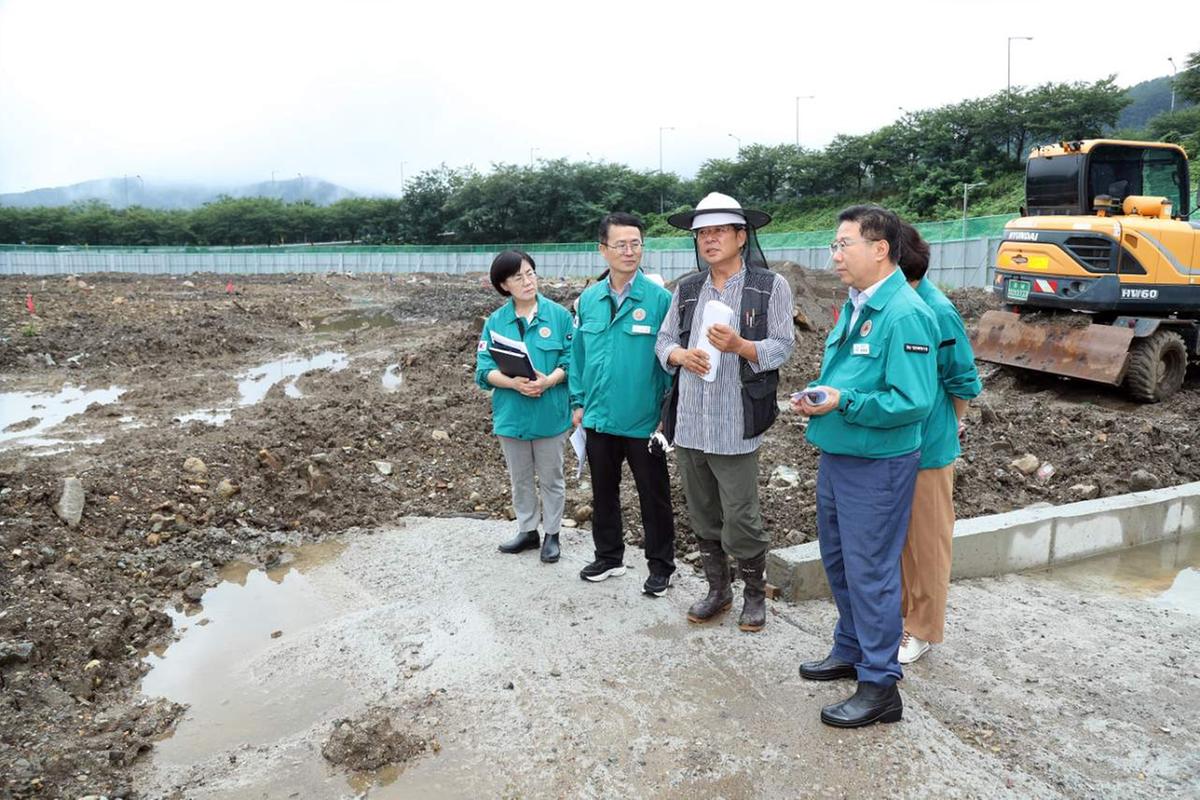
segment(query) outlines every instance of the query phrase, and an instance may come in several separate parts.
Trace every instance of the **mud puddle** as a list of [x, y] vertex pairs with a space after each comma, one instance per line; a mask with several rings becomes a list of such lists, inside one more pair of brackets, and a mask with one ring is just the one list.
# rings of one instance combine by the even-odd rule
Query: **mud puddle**
[[162, 763], [195, 763], [221, 752], [234, 743], [261, 745], [304, 729], [342, 699], [347, 689], [337, 678], [314, 676], [299, 683], [281, 675], [270, 681], [271, 691], [266, 691], [256, 670], [258, 658], [272, 648], [289, 647], [289, 640], [341, 613], [340, 605], [311, 572], [335, 560], [346, 547], [336, 541], [301, 547], [286, 554], [287, 563], [267, 571], [237, 561], [221, 571], [222, 583], [206, 591], [199, 605], [167, 610], [180, 639], [143, 660], [153, 668], [142, 681], [143, 694], [189, 705], [189, 710], [173, 736], [156, 747], [155, 758]]
[[[284, 387], [285, 396], [295, 399], [304, 398], [303, 394], [298, 385], [299, 378], [310, 371], [323, 370], [339, 373], [349, 365], [349, 358], [344, 352], [326, 351], [307, 358], [289, 355], [271, 361], [242, 373], [238, 378], [238, 407], [252, 406], [262, 401], [273, 386], [288, 379]], [[224, 407], [198, 409], [173, 417], [174, 421], [182, 425], [196, 421], [217, 427], [222, 426], [232, 418], [232, 408]], [[386, 389], [389, 379], [385, 374], [384, 383]], [[394, 380], [399, 386], [399, 375]]]
[[[116, 386], [91, 390], [67, 384], [58, 393], [20, 392], [0, 393], [0, 450], [12, 447], [39, 448], [76, 444], [67, 440], [47, 438], [43, 435], [75, 416], [83, 413], [93, 404], [107, 405], [113, 403], [125, 390]], [[80, 443], [96, 443], [104, 440], [88, 440]]]
[[1167, 540], [1095, 557], [1030, 574], [1084, 593], [1117, 594], [1142, 600], [1162, 607], [1200, 615], [1200, 533], [1176, 539]]
[[348, 367], [349, 359], [344, 352], [326, 351], [308, 358], [289, 355], [262, 365], [245, 373], [238, 381], [239, 406], [257, 405], [274, 385], [289, 378], [293, 379], [285, 387], [285, 393], [291, 397], [298, 398], [303, 396], [297, 385], [298, 378], [308, 372], [316, 370], [328, 370], [332, 372], [338, 372]]
[[399, 320], [388, 310], [377, 307], [371, 307], [325, 317], [313, 322], [313, 331], [317, 333], [338, 333], [375, 328], [382, 328], [393, 327], [399, 324]]

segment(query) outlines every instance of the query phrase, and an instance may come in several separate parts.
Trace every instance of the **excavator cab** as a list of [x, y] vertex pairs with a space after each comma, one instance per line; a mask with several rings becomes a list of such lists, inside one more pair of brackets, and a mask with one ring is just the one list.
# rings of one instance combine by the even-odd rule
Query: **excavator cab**
[[1189, 359], [1200, 357], [1200, 221], [1193, 221], [1187, 157], [1181, 147], [1170, 143], [1109, 140], [1084, 140], [1036, 148], [1027, 160], [1026, 201], [1021, 218], [1009, 222], [998, 251], [993, 288], [1005, 300], [1005, 310], [984, 313], [976, 332], [975, 351], [980, 360], [1123, 386], [1136, 398], [1150, 403], [1167, 398], [1181, 387]]
[[1060, 215], [1069, 216], [1111, 215], [1113, 209], [1122, 209], [1125, 199], [1132, 196], [1165, 197], [1172, 210], [1173, 218], [1186, 220], [1189, 216], [1188, 162], [1182, 150], [1175, 146], [1164, 147], [1159, 143], [1115, 142], [1095, 142], [1085, 150], [1082, 142], [1070, 142], [1036, 151], [1028, 161], [1026, 177], [1026, 216]]

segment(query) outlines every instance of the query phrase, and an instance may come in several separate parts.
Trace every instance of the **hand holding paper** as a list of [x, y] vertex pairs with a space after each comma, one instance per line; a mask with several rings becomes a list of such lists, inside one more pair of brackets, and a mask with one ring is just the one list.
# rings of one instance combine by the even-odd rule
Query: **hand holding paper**
[[722, 302], [715, 300], [711, 300], [705, 305], [697, 345], [697, 347], [709, 355], [710, 366], [708, 372], [701, 377], [709, 383], [715, 380], [721, 356], [720, 350], [709, 341], [708, 333], [710, 328], [714, 325], [732, 326], [735, 317], [733, 309]]

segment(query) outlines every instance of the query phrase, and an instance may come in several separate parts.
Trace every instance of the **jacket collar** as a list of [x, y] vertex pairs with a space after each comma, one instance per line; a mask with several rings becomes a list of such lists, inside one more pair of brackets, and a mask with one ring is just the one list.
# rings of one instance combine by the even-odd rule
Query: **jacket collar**
[[867, 307], [877, 311], [883, 308], [891, 298], [906, 282], [903, 271], [897, 266], [890, 276], [875, 290], [866, 303]]
[[[515, 301], [510, 297], [508, 301], [501, 307], [501, 312], [500, 321], [504, 323], [512, 323], [516, 321], [517, 317], [515, 309]], [[536, 297], [537, 306], [534, 314], [533, 321], [529, 324], [534, 324], [539, 321], [541, 310], [545, 301], [544, 296], [539, 292]]]

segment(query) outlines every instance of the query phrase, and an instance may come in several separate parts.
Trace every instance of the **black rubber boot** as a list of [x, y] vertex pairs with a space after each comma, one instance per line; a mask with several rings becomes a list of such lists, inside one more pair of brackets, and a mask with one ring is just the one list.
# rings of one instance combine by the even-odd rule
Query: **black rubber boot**
[[543, 541], [540, 554], [540, 560], [545, 563], [554, 563], [558, 561], [560, 557], [560, 551], [559, 534], [546, 534]]
[[766, 591], [765, 571], [766, 551], [751, 559], [739, 559], [739, 570], [744, 583], [743, 598], [743, 608], [739, 621], [739, 627], [742, 631], [755, 632], [762, 630], [766, 621], [766, 609], [765, 605]]
[[730, 571], [728, 559], [721, 546], [721, 542], [700, 539], [699, 546], [702, 556], [705, 575], [709, 586], [708, 594], [689, 608], [687, 617], [690, 622], [698, 623], [707, 621], [728, 610], [732, 604], [732, 592], [730, 584]]
[[537, 530], [519, 533], [512, 539], [499, 545], [498, 550], [503, 553], [510, 554], [520, 553], [525, 550], [538, 548], [540, 543], [540, 538]]

